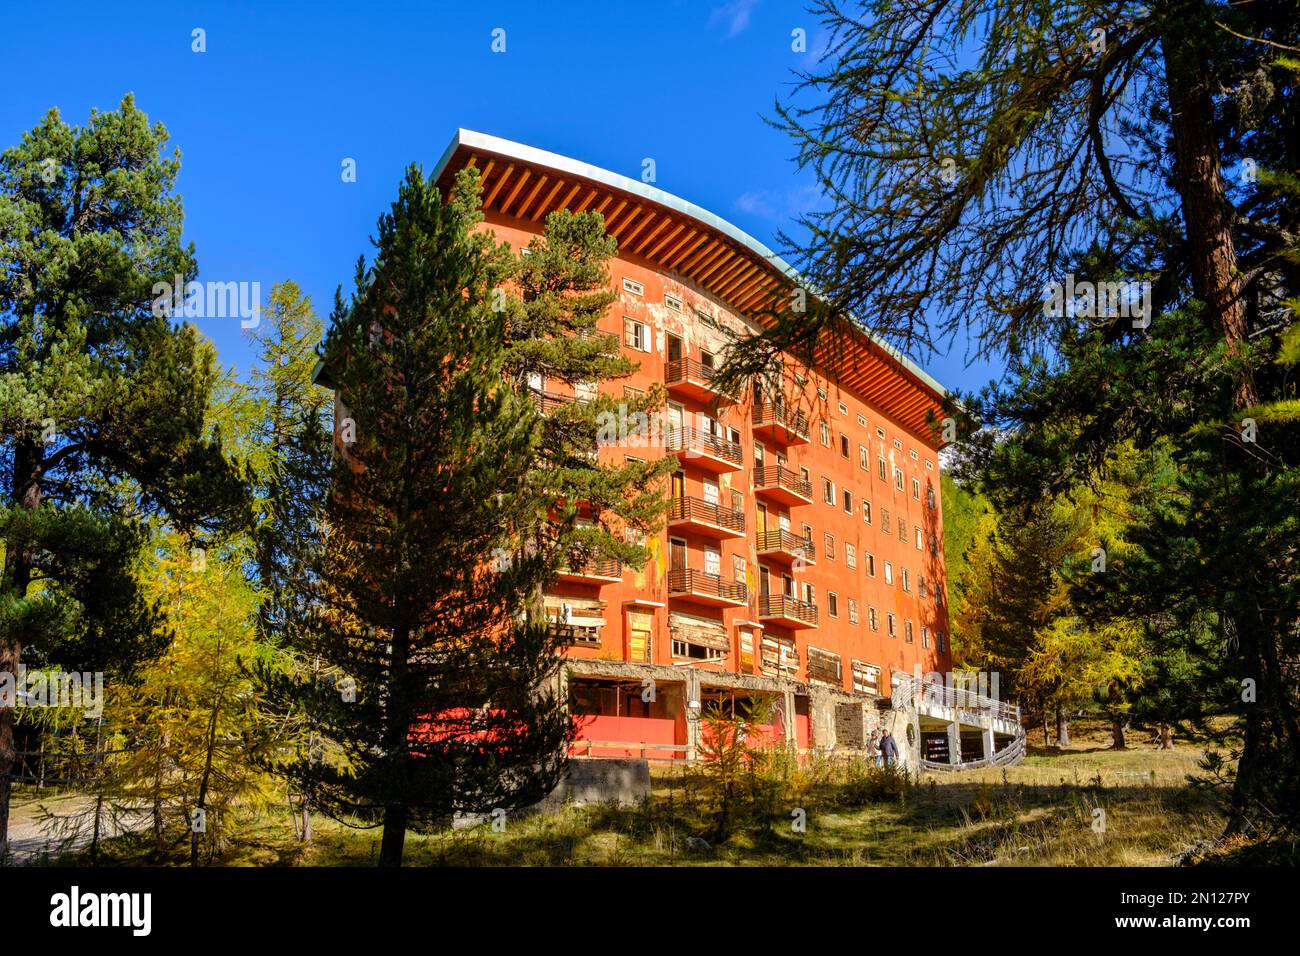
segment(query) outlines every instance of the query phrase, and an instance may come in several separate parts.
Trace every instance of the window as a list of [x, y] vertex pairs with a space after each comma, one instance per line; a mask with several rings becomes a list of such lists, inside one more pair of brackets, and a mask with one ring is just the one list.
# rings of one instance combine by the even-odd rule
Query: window
[[893, 572], [892, 563], [887, 560], [884, 564], [884, 580], [887, 585], [893, 585]]
[[896, 625], [896, 616], [892, 613], [887, 613], [887, 633], [889, 637], [894, 638], [897, 636]]
[[895, 483], [897, 490], [903, 490], [904, 486], [904, 474], [901, 468], [894, 468], [895, 478]]
[[924, 600], [928, 598], [927, 584], [925, 576], [923, 574], [918, 576], [918, 594], [920, 599]]
[[903, 448], [903, 444], [900, 439], [893, 439], [893, 444], [895, 448], [901, 451]]
[[877, 609], [873, 606], [869, 606], [868, 611], [868, 623], [871, 631], [878, 631], [878, 614]]
[[935, 606], [941, 608], [943, 605], [943, 589], [941, 584], [937, 584], [934, 588], [934, 600]]
[[915, 500], [920, 500], [920, 481], [916, 478], [911, 478], [912, 498]]
[[871, 522], [871, 503], [866, 499], [862, 499], [861, 504], [861, 511], [863, 516], [864, 522], [870, 524]]
[[838, 685], [842, 683], [841, 661], [839, 655], [835, 654], [810, 646], [808, 650], [808, 675], [810, 679]]
[[833, 482], [829, 479], [823, 477], [823, 498], [825, 503], [832, 506], [836, 505], [835, 487]]
[[844, 547], [845, 553], [845, 560], [848, 567], [852, 569], [856, 569], [856, 548], [853, 544], [846, 542]]
[[914, 529], [915, 533], [915, 546], [917, 550], [924, 550], [924, 536], [923, 529], [917, 525]]
[[892, 528], [889, 511], [886, 509], [882, 509], [882, 518], [881, 529], [883, 534], [888, 535], [892, 534]]
[[844, 511], [849, 515], [853, 515], [853, 497], [852, 492], [846, 489], [842, 491], [842, 503]]
[[887, 480], [886, 459], [882, 456], [878, 456], [878, 472], [880, 480]]
[[905, 621], [905, 643], [910, 644], [914, 642], [913, 629], [913, 623], [910, 619]]
[[876, 427], [876, 433], [879, 438], [883, 439], [886, 437], [884, 429], [880, 427]]
[[864, 470], [869, 470], [869, 449], [864, 445], [859, 445], [859, 466]]
[[851, 665], [853, 689], [856, 693], [878, 696], [879, 692], [879, 684], [880, 668], [857, 660], [852, 660]]
[[916, 461], [918, 460], [918, 452], [914, 449], [909, 449], [909, 456], [911, 460]]
[[930, 649], [930, 639], [928, 627], [922, 624], [921, 629], [922, 645], [924, 649]]
[[747, 567], [746, 558], [741, 555], [733, 555], [733, 580], [737, 583], [747, 583]]
[[670, 309], [677, 312], [683, 312], [683, 304], [681, 299], [676, 296], [669, 294], [665, 294], [664, 301], [665, 305]]
[[726, 652], [715, 648], [678, 639], [673, 639], [671, 645], [673, 657], [700, 660], [711, 660], [724, 657]]
[[649, 330], [645, 324], [630, 318], [624, 318], [624, 342], [626, 347], [639, 351], [650, 352]]
[[843, 415], [848, 415], [848, 410], [846, 404], [843, 402], [839, 402], [837, 407], [840, 414]]
[[867, 576], [876, 577], [876, 571], [874, 554], [869, 552], [864, 554], [866, 567]]
[[902, 516], [898, 516], [898, 535], [901, 541], [906, 539], [906, 524], [905, 520]]
[[811, 478], [809, 470], [805, 467], [800, 467], [800, 474], [801, 480], [811, 488]]
[[933, 462], [929, 459], [925, 459], [925, 466], [927, 470], [933, 470]]
[[706, 548], [704, 552], [704, 573], [712, 577], [716, 578], [720, 577], [721, 565], [720, 552], [712, 548]]
[[848, 436], [842, 433], [840, 436], [840, 449], [842, 457], [846, 459], [850, 459], [850, 441]]
[[910, 593], [910, 576], [909, 569], [903, 568], [901, 571], [901, 582], [903, 591]]
[[823, 421], [819, 423], [819, 432], [821, 445], [829, 447], [830, 443], [830, 430], [827, 422]]
[[813, 530], [810, 524], [804, 523], [802, 525], [803, 539], [811, 545], [813, 536]]
[[848, 608], [848, 613], [850, 624], [855, 625], [859, 624], [859, 618], [858, 603], [856, 599], [851, 598], [847, 600]]
[[827, 401], [827, 392], [825, 388], [818, 387], [817, 391], [818, 399], [823, 402]]
[[803, 599], [805, 603], [811, 605], [815, 604], [815, 587], [809, 583], [805, 583], [803, 586], [804, 595]]
[[644, 285], [629, 278], [623, 278], [622, 285], [624, 290], [638, 296], [644, 295]]
[[939, 654], [946, 654], [946, 641], [944, 633], [940, 631], [935, 631], [936, 648]]
[[825, 532], [824, 537], [825, 553], [827, 558], [833, 560], [835, 557], [835, 540], [833, 535]]
[[936, 533], [931, 533], [930, 540], [930, 551], [932, 556], [938, 556], [938, 541]]
[[838, 617], [838, 596], [836, 592], [828, 591], [827, 596], [827, 602], [828, 614], [832, 617]]
[[857, 415], [857, 421], [858, 425], [865, 428], [868, 424], [867, 419], [862, 415]]
[[926, 496], [928, 507], [933, 511], [936, 507], [936, 498], [932, 484], [927, 480]]

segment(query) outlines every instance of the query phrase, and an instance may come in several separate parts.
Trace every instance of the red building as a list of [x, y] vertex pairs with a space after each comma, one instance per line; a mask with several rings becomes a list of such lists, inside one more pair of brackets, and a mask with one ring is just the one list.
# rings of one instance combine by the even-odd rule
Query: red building
[[[601, 443], [603, 458], [676, 456], [668, 525], [647, 547], [652, 557], [641, 571], [608, 560], [566, 569], [546, 594], [547, 609], [569, 636], [568, 699], [583, 720], [578, 754], [669, 758], [695, 755], [701, 710], [714, 701], [765, 694], [776, 700], [773, 734], [801, 747], [860, 749], [878, 722], [875, 698], [889, 696], [894, 675], [950, 670], [937, 437], [930, 422], [941, 418], [942, 387], [896, 350], [857, 331], [813, 369], [785, 360], [779, 386], [753, 387], [742, 396], [721, 395], [711, 376], [728, 340], [759, 328], [759, 310], [797, 283], [792, 270], [762, 245], [719, 217], [645, 183], [500, 138], [460, 130], [434, 173], [445, 190], [457, 171], [473, 164], [482, 172], [485, 228], [518, 248], [540, 233], [549, 211], [600, 211], [620, 249], [609, 270], [619, 298], [601, 324], [639, 365], [638, 373], [613, 385], [621, 391], [665, 384], [670, 402], [661, 430]], [[581, 399], [560, 383], [532, 382], [545, 402]]]

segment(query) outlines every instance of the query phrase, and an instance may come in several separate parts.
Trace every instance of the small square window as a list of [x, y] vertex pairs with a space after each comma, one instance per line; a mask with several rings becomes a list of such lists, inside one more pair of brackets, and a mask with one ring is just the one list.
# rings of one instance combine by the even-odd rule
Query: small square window
[[842, 402], [838, 402], [838, 410], [841, 415], [848, 415], [848, 410], [846, 404]]
[[643, 323], [630, 318], [624, 318], [624, 343], [627, 348], [644, 352], [650, 352], [649, 328]]
[[838, 617], [838, 597], [836, 592], [828, 591], [827, 596], [827, 604], [828, 612], [831, 617]]
[[643, 296], [644, 292], [644, 288], [643, 284], [625, 277], [622, 281], [623, 289], [628, 292], [638, 296]]
[[868, 425], [867, 419], [862, 415], [857, 415], [857, 421], [860, 426], [866, 428]]
[[667, 307], [676, 312], [683, 312], [683, 303], [681, 299], [676, 296], [669, 294], [665, 294], [664, 302]]

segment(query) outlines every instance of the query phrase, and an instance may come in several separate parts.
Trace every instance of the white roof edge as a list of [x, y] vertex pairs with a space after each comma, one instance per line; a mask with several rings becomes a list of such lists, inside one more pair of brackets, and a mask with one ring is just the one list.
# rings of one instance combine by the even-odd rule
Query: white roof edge
[[[582, 177], [622, 191], [634, 194], [696, 220], [722, 233], [769, 262], [798, 285], [805, 285], [799, 272], [759, 241], [734, 225], [705, 209], [649, 184], [562, 155], [476, 131], [458, 128], [434, 169], [432, 179], [439, 179], [459, 146], [496, 153], [524, 162], [544, 166], [569, 175]], [[873, 342], [939, 395], [948, 398], [951, 393], [899, 349], [856, 323], [857, 328]]]

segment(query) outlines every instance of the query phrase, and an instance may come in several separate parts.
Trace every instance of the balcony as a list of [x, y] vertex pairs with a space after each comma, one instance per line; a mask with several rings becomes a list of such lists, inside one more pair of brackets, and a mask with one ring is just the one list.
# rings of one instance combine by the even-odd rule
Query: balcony
[[548, 416], [558, 410], [575, 402], [575, 396], [565, 395], [530, 387], [529, 394], [541, 413]]
[[815, 564], [816, 550], [812, 542], [783, 529], [778, 528], [759, 532], [757, 536], [757, 552], [759, 556], [791, 563], [797, 560], [807, 565]]
[[740, 445], [713, 434], [686, 425], [668, 429], [666, 436], [666, 446], [669, 451], [676, 453], [683, 462], [698, 465], [714, 473], [734, 471], [743, 468], [743, 453]]
[[702, 604], [737, 607], [745, 605], [748, 600], [747, 586], [743, 583], [726, 581], [719, 576], [692, 569], [674, 569], [668, 573], [668, 587], [669, 597], [686, 598]]
[[815, 604], [804, 602], [783, 594], [761, 595], [759, 602], [759, 620], [765, 624], [771, 623], [793, 628], [814, 628], [818, 626], [818, 610]]
[[665, 363], [665, 384], [670, 393], [709, 403], [717, 398], [727, 402], [736, 402], [736, 395], [723, 391], [714, 384], [715, 372], [714, 368], [692, 359], [678, 359]]
[[765, 403], [755, 407], [754, 412], [752, 429], [755, 436], [766, 438], [772, 441], [789, 445], [804, 444], [809, 441], [809, 424], [805, 415], [801, 412], [787, 408], [784, 404]]
[[718, 538], [743, 537], [745, 530], [745, 513], [692, 497], [682, 497], [673, 500], [669, 517], [669, 527], [676, 530], [692, 531]]
[[584, 583], [609, 583], [622, 581], [623, 569], [622, 561], [614, 558], [591, 558], [585, 559], [575, 556], [557, 570], [557, 580]]
[[813, 499], [811, 481], [781, 465], [775, 465], [757, 470], [755, 474], [755, 493], [773, 501], [788, 505], [811, 504]]

